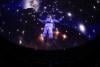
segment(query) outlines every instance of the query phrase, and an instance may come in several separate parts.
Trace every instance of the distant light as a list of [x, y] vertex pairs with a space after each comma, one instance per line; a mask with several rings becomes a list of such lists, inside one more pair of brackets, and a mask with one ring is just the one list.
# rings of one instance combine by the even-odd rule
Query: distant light
[[91, 38], [91, 35], [89, 33], [88, 37]]
[[97, 0], [97, 4], [99, 4], [100, 2], [99, 0]]
[[90, 16], [93, 18], [95, 16]]
[[81, 35], [81, 33], [78, 34]]
[[84, 10], [80, 9], [80, 13], [81, 12]]
[[44, 28], [41, 28], [42, 31]]
[[15, 30], [18, 32], [19, 32], [19, 29]]
[[22, 32], [23, 36], [25, 33], [24, 29]]
[[58, 36], [60, 32], [59, 32], [58, 28], [56, 28], [55, 35]]
[[30, 13], [29, 11], [28, 15], [32, 15], [31, 11]]
[[94, 9], [96, 9], [96, 6], [93, 6]]
[[55, 32], [56, 36], [59, 35], [59, 31], [57, 31]]
[[7, 32], [10, 34], [11, 34], [11, 32]]
[[79, 27], [80, 31], [84, 33], [86, 30], [84, 25], [82, 24], [80, 24]]
[[53, 2], [56, 4], [57, 2], [58, 1]]
[[16, 12], [19, 12], [19, 9], [17, 9]]
[[73, 13], [69, 12], [66, 14], [70, 17], [73, 15], [71, 14]]
[[25, 19], [25, 23], [28, 23], [27, 19], [26, 21]]
[[19, 40], [19, 44], [22, 44], [22, 40]]
[[40, 41], [42, 41], [43, 43], [44, 39], [43, 34], [40, 34], [40, 38], [39, 36]]
[[68, 32], [66, 29], [66, 34]]
[[60, 9], [56, 8], [56, 12], [57, 11]]
[[51, 5], [47, 5], [50, 7], [51, 7]]
[[67, 37], [68, 36], [64, 34], [62, 35], [63, 39], [66, 39]]
[[95, 33], [95, 29], [93, 29], [94, 34]]
[[10, 10], [10, 8], [6, 8], [9, 10]]
[[2, 33], [3, 31], [4, 33], [4, 29], [0, 29]]
[[45, 9], [47, 9], [46, 5], [44, 8]]
[[64, 12], [60, 11], [58, 12], [61, 14]]

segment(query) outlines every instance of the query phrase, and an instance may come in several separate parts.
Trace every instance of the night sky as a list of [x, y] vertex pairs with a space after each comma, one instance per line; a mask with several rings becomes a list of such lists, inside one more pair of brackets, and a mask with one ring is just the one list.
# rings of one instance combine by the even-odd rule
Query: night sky
[[[35, 11], [35, 9], [31, 8], [24, 9], [23, 7], [24, 3], [24, 0], [4, 0], [0, 2], [0, 34], [6, 39], [16, 44], [25, 46], [26, 47], [38, 49], [63, 49], [67, 47], [73, 47], [78, 46], [94, 39], [95, 39], [96, 36], [100, 34], [100, 18], [99, 20], [100, 12], [100, 0], [38, 0], [39, 4], [38, 7], [39, 7], [38, 11]], [[38, 20], [41, 19], [45, 19], [48, 14], [52, 14], [53, 15], [58, 19], [61, 17], [65, 17], [64, 18], [60, 23], [57, 23], [55, 24], [56, 28], [54, 31], [54, 39], [51, 44], [51, 42], [49, 41], [46, 42], [41, 39], [41, 35], [43, 31], [44, 26], [45, 25]]]

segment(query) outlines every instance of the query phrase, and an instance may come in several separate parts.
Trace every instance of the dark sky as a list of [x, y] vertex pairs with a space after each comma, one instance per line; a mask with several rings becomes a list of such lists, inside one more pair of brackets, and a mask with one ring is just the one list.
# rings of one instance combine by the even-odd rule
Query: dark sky
[[[63, 16], [64, 16], [62, 23], [56, 25], [59, 30], [60, 31], [64, 33], [70, 29], [75, 33], [76, 33], [80, 34], [76, 36], [74, 37], [80, 37], [79, 35], [81, 35], [87, 38], [88, 40], [95, 39], [95, 35], [96, 36], [100, 34], [100, 18], [99, 20], [100, 12], [100, 0], [40, 0], [40, 7], [38, 12], [35, 12], [35, 11], [31, 9], [26, 9], [28, 10], [23, 9], [23, 5], [21, 0], [4, 0], [0, 1], [0, 34], [6, 38], [10, 40], [15, 42], [15, 43], [19, 41], [20, 39], [28, 41], [28, 43], [34, 40], [34, 43], [36, 39], [42, 31], [41, 30], [44, 26], [45, 25], [38, 21], [39, 18], [45, 19], [47, 14], [51, 13], [51, 14], [55, 15], [57, 19]], [[85, 31], [79, 28], [80, 26], [83, 26], [84, 29], [85, 27]], [[47, 7], [45, 10], [44, 7]], [[70, 13], [71, 15], [71, 16], [69, 15]], [[54, 9], [54, 13], [53, 11]], [[63, 32], [62, 30], [63, 28]], [[37, 34], [38, 32], [38, 36]], [[33, 36], [33, 40], [32, 38]]]

